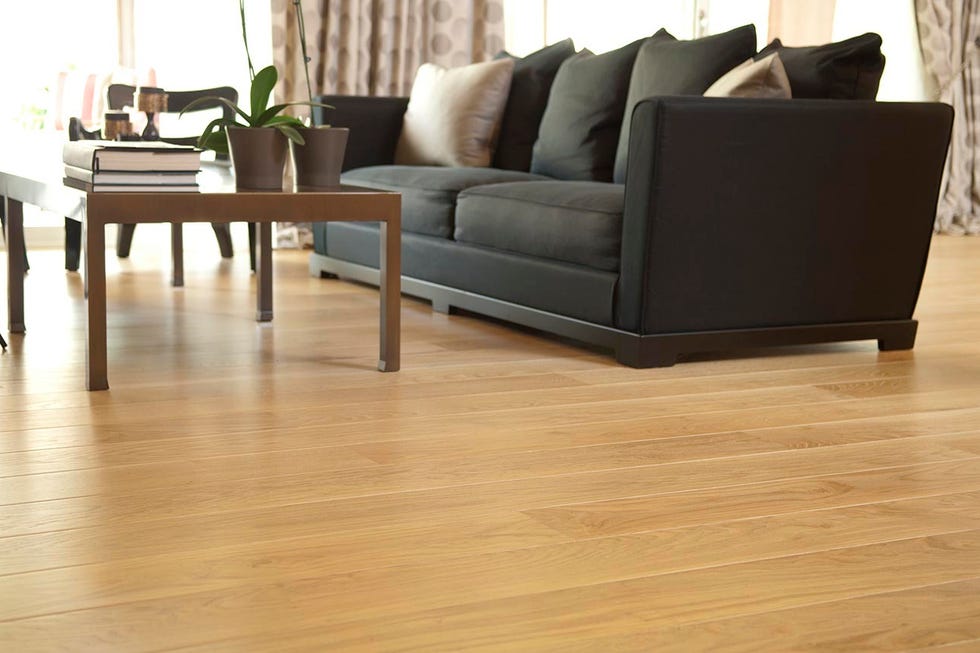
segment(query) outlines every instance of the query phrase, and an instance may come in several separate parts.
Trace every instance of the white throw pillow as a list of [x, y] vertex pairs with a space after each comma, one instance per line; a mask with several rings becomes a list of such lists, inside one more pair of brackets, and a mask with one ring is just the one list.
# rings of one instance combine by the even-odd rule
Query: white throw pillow
[[749, 59], [733, 69], [720, 78], [705, 91], [704, 97], [734, 97], [788, 99], [792, 97], [790, 82], [778, 54], [775, 53], [757, 61]]
[[403, 165], [430, 165], [486, 167], [491, 163], [502, 116], [508, 97], [515, 60], [508, 58], [449, 69], [433, 64], [423, 64], [416, 73], [395, 156], [395, 163]]

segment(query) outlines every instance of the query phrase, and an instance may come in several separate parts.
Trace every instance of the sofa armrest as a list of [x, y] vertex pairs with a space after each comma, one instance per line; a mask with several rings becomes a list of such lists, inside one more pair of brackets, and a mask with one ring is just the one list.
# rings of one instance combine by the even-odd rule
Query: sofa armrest
[[616, 321], [618, 327], [642, 335], [780, 326], [909, 319], [915, 307], [927, 257], [952, 120], [952, 107], [931, 103], [885, 103], [827, 100], [755, 100], [689, 97], [644, 99], [635, 109], [631, 126]]
[[324, 95], [316, 97], [315, 101], [333, 105], [334, 109], [314, 107], [313, 114], [314, 124], [330, 124], [337, 127], [346, 127], [350, 129], [343, 170], [375, 165], [393, 164], [395, 152], [402, 126], [402, 121], [408, 102], [407, 97], [383, 97]]

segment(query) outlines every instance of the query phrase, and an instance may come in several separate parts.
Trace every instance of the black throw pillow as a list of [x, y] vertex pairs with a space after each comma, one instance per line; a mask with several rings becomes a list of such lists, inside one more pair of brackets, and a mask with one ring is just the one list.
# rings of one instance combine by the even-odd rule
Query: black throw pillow
[[755, 58], [760, 59], [774, 52], [778, 52], [789, 79], [794, 98], [844, 99], [875, 100], [885, 64], [885, 58], [881, 51], [882, 38], [876, 33], [867, 33], [843, 41], [819, 46], [797, 47], [783, 46], [780, 40], [776, 39], [760, 52]]
[[575, 54], [573, 40], [565, 39], [521, 58], [516, 58], [506, 52], [499, 53], [494, 59], [510, 57], [516, 59], [508, 100], [502, 118], [493, 166], [501, 169], [526, 171], [530, 169], [533, 146], [537, 138], [539, 126], [547, 104], [551, 87], [559, 68], [564, 61]]
[[584, 180], [611, 181], [617, 142], [627, 95], [630, 74], [637, 53], [646, 39], [640, 39], [619, 49], [598, 56], [585, 49], [564, 62], [556, 75], [533, 150], [531, 172], [565, 180]]
[[727, 32], [694, 40], [652, 39], [645, 43], [638, 53], [631, 77], [627, 102], [616, 154], [614, 180], [617, 184], [625, 182], [632, 113], [639, 101], [652, 96], [701, 95], [717, 80], [736, 66], [752, 58], [756, 49], [756, 33], [754, 25], [746, 25]]

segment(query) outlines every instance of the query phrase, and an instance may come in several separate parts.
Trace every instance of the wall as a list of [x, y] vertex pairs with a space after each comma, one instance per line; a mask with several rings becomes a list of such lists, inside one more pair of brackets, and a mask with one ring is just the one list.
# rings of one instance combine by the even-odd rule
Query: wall
[[887, 101], [905, 101], [932, 100], [935, 96], [935, 84], [925, 71], [918, 42], [918, 37], [913, 0], [837, 0], [837, 10], [834, 18], [833, 39], [838, 40], [870, 31], [878, 32], [883, 38], [882, 50], [886, 57], [886, 64], [877, 99]]
[[545, 45], [571, 36], [577, 48], [587, 48], [597, 53], [609, 51], [637, 39], [651, 35], [663, 26], [680, 38], [690, 38], [693, 33], [694, 0], [603, 0], [599, 5], [593, 0], [505, 0], [506, 39], [507, 49], [517, 55], [524, 55]]
[[772, 0], [770, 8], [769, 23], [769, 32], [772, 38], [779, 38], [786, 45], [798, 46], [825, 43], [831, 39], [835, 10], [835, 0]]
[[707, 14], [706, 33], [711, 34], [721, 33], [749, 23], [755, 24], [757, 32], [757, 43], [758, 49], [762, 49], [771, 39], [769, 35], [769, 22], [770, 0], [709, 0], [705, 3]]

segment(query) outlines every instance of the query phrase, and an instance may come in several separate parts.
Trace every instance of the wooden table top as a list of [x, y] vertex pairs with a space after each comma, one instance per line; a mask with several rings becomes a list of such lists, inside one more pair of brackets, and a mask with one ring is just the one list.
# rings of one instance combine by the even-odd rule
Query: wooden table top
[[236, 190], [230, 164], [204, 161], [198, 176], [200, 191], [183, 193], [165, 192], [87, 192], [64, 185], [61, 151], [64, 142], [64, 133], [15, 131], [0, 133], [0, 195], [12, 196], [22, 201], [81, 220], [85, 218], [85, 205], [96, 212], [101, 222], [141, 222], [202, 221], [223, 218], [254, 222], [283, 220], [294, 221], [320, 221], [334, 219], [376, 221], [391, 213], [391, 208], [400, 201], [400, 195], [389, 191], [346, 185], [314, 190], [294, 190], [290, 179], [286, 178], [280, 191]]

